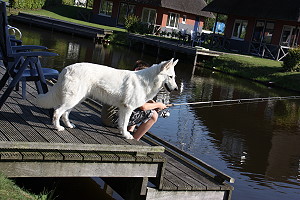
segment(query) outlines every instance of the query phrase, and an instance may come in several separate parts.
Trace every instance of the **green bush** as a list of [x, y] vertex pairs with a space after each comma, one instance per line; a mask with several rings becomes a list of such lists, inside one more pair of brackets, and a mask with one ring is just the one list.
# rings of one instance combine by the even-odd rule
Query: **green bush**
[[293, 48], [289, 49], [287, 56], [285, 57], [283, 62], [283, 66], [286, 71], [298, 71], [300, 68], [300, 47], [296, 47], [298, 48]]
[[138, 16], [132, 15], [130, 15], [125, 18], [125, 28], [128, 32], [132, 33], [136, 33], [143, 34], [149, 33], [150, 30], [149, 29], [147, 24], [141, 22], [140, 18]]
[[10, 5], [12, 8], [19, 9], [40, 9], [44, 7], [58, 5], [63, 5], [61, 4], [68, 5], [74, 5], [74, 0], [9, 0]]

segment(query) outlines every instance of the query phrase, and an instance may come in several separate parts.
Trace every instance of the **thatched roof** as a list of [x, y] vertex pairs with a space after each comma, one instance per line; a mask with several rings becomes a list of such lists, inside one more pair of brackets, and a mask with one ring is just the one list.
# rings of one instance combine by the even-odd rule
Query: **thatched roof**
[[142, 3], [148, 5], [149, 5], [166, 8], [171, 9], [175, 11], [179, 11], [183, 12], [211, 18], [214, 17], [210, 12], [206, 12], [201, 10], [207, 5], [205, 1], [203, 0], [127, 0], [130, 2], [138, 3]]
[[203, 9], [203, 11], [207, 11], [222, 14], [230, 15], [247, 16], [259, 18], [263, 19], [284, 20], [300, 22], [300, 0], [214, 0]]

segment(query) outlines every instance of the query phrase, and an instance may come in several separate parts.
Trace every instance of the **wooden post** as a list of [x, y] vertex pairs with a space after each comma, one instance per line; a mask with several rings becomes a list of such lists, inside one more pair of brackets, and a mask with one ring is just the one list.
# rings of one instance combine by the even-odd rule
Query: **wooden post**
[[113, 189], [106, 183], [104, 183], [104, 188], [103, 188], [106, 193], [107, 194], [111, 196], [113, 195]]
[[296, 34], [295, 41], [293, 44], [294, 47], [294, 43], [296, 43], [296, 45], [297, 47], [300, 42], [299, 39], [300, 32], [299, 34], [300, 31], [298, 30], [299, 26], [297, 24], [296, 29]]
[[192, 73], [193, 76], [194, 74], [197, 62], [197, 58], [198, 56], [197, 51], [194, 59], [194, 63]]

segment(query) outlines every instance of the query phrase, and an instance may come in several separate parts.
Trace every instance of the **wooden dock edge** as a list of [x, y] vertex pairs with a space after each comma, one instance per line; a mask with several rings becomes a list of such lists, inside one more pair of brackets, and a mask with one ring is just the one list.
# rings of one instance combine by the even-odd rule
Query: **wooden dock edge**
[[[234, 183], [235, 179], [231, 177], [217, 169], [213, 167], [201, 160], [179, 149], [173, 145], [165, 141], [160, 138], [149, 132], [148, 132], [144, 138], [144, 141], [155, 145], [161, 145], [165, 147], [166, 147], [165, 151], [174, 155], [182, 160], [194, 168], [205, 172], [203, 169], [207, 170], [206, 175], [207, 174], [211, 176], [211, 177], [220, 183], [224, 183], [224, 181], [226, 181], [230, 183]], [[210, 172], [210, 174], [208, 173], [207, 172]]]
[[0, 149], [7, 149], [30, 150], [61, 150], [84, 151], [92, 151], [115, 152], [133, 152], [139, 155], [150, 153], [153, 153], [164, 152], [165, 148], [161, 146], [149, 146], [127, 145], [113, 145], [95, 144], [61, 143], [57, 143], [35, 142], [18, 142], [0, 141]]

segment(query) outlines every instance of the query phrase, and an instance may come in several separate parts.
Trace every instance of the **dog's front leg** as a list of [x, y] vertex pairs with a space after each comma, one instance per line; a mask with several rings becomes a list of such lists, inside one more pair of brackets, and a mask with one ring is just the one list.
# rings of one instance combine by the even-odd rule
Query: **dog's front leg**
[[130, 116], [132, 112], [132, 109], [122, 108], [120, 108], [119, 111], [119, 119], [118, 123], [120, 132], [126, 139], [134, 139], [132, 135], [127, 131], [127, 127], [129, 122]]

